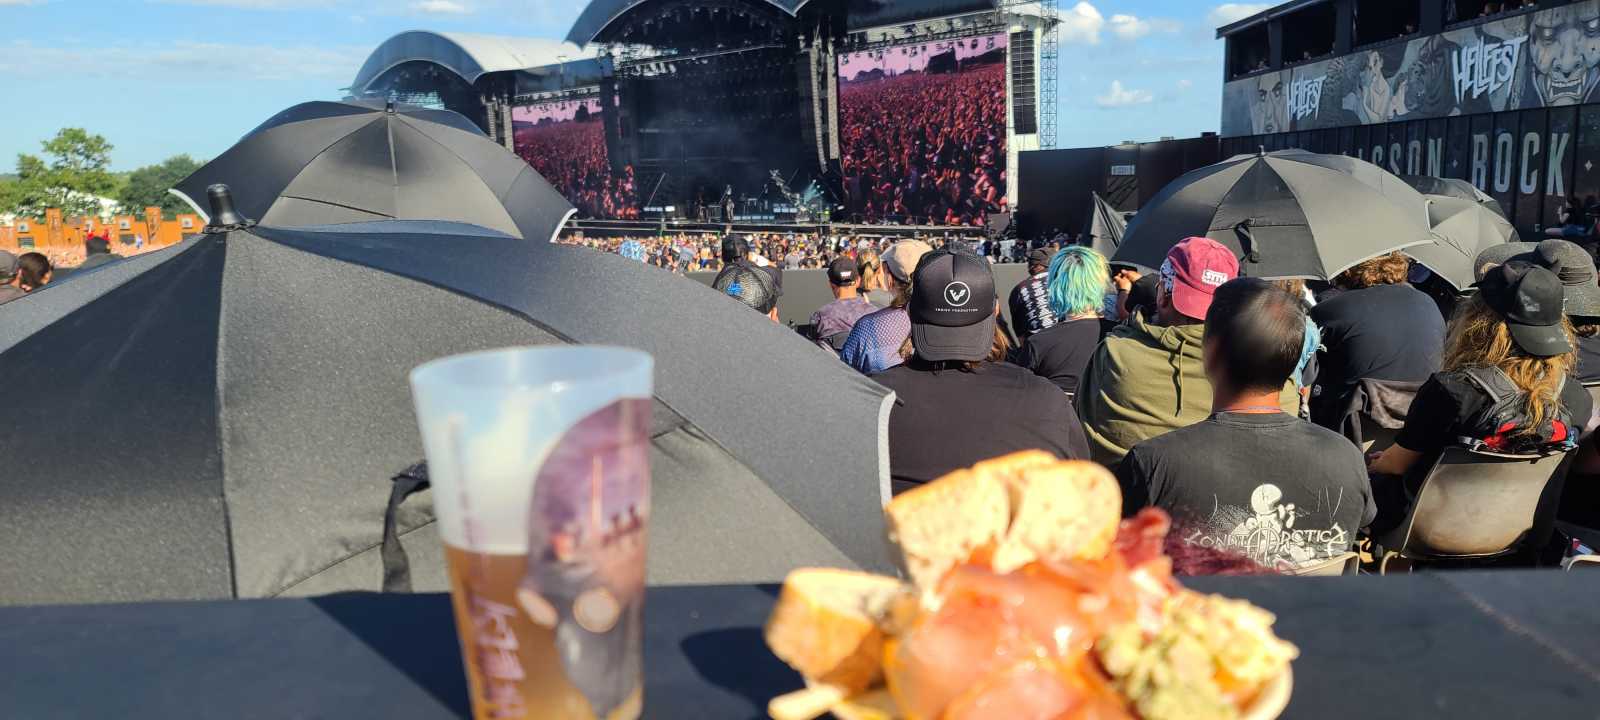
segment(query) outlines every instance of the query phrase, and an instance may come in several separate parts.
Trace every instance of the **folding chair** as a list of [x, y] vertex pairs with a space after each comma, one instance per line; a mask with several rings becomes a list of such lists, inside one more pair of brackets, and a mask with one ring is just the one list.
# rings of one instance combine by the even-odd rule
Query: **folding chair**
[[1585, 383], [1584, 387], [1590, 396], [1593, 403], [1593, 408], [1600, 409], [1600, 383]]
[[1377, 541], [1384, 548], [1379, 573], [1387, 573], [1392, 561], [1419, 562], [1483, 561], [1503, 558], [1545, 543], [1554, 527], [1554, 510], [1560, 496], [1564, 463], [1573, 453], [1538, 455], [1500, 455], [1454, 447], [1445, 449], [1426, 476], [1404, 523]]

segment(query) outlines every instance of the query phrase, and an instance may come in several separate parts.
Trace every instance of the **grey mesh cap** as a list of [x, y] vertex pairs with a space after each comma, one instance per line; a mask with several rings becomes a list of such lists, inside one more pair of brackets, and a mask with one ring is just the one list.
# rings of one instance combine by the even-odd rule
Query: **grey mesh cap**
[[18, 259], [16, 255], [8, 251], [0, 250], [0, 281], [8, 281], [16, 275], [18, 271]]
[[764, 314], [770, 313], [778, 304], [779, 292], [771, 276], [761, 269], [742, 264], [733, 264], [724, 269], [713, 281], [713, 288]]
[[1597, 278], [1594, 260], [1581, 246], [1566, 240], [1550, 239], [1537, 243], [1509, 243], [1491, 248], [1480, 253], [1474, 263], [1475, 278], [1481, 282], [1491, 268], [1516, 260], [1539, 266], [1556, 273], [1562, 283], [1567, 315], [1585, 317], [1600, 317], [1600, 282]]
[[913, 289], [909, 307], [914, 348], [918, 357], [931, 362], [952, 361], [975, 362], [985, 360], [993, 347], [995, 327], [996, 295], [992, 270], [986, 260], [967, 253], [941, 250], [924, 255], [913, 276]]

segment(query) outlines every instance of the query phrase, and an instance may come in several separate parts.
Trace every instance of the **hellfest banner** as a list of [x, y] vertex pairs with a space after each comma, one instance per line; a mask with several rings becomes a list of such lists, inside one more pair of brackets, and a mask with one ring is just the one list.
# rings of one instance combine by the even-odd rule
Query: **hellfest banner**
[[1567, 196], [1576, 195], [1592, 205], [1600, 199], [1600, 0], [1502, 19], [1235, 81], [1224, 87], [1223, 155], [1294, 148], [1359, 157], [1397, 173], [1465, 179], [1494, 197], [1523, 233], [1561, 222], [1559, 210]]
[[1440, 34], [1355, 52], [1349, 55], [1230, 82], [1224, 89], [1222, 132], [1224, 137], [1265, 134], [1583, 104], [1600, 100], [1600, 0], [1589, 1], [1449, 31]]

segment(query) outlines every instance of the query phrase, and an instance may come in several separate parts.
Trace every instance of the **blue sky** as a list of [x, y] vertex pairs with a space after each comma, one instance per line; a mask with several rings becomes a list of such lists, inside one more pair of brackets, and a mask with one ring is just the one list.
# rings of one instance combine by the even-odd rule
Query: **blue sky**
[[[17, 152], [37, 153], [40, 142], [63, 126], [80, 126], [105, 136], [114, 144], [113, 169], [128, 170], [180, 153], [211, 158], [276, 111], [305, 100], [338, 98], [372, 48], [398, 31], [420, 29], [505, 34], [550, 39], [550, 58], [576, 52], [559, 44], [580, 10], [582, 0], [0, 0], [0, 26], [9, 29], [0, 45], [0, 105], [0, 172], [11, 171]], [[1264, 4], [1198, 2], [1194, 0], [1060, 0], [1063, 22], [1059, 84], [1059, 147], [1075, 147], [1196, 134], [1218, 128], [1221, 91], [1221, 43], [1214, 39], [1214, 26], [1266, 8]]]

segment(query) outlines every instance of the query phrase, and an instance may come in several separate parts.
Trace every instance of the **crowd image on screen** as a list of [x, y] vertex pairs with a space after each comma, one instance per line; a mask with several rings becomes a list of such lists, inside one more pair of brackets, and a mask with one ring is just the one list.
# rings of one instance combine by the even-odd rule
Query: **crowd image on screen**
[[953, 225], [982, 225], [990, 213], [1006, 211], [1006, 88], [1004, 57], [1005, 36], [999, 35], [899, 47], [849, 55], [841, 60], [840, 130], [847, 212], [870, 223], [885, 219]]
[[583, 217], [614, 219], [636, 219], [639, 214], [635, 178], [632, 166], [625, 166], [619, 174], [612, 171], [606, 145], [601, 104], [597, 99], [546, 102], [512, 109], [515, 151], [571, 202]]

